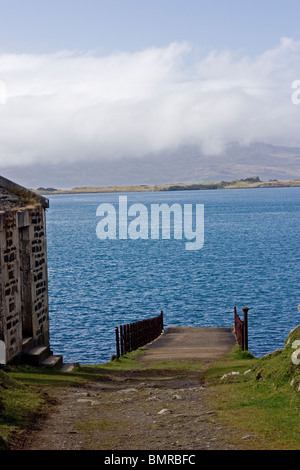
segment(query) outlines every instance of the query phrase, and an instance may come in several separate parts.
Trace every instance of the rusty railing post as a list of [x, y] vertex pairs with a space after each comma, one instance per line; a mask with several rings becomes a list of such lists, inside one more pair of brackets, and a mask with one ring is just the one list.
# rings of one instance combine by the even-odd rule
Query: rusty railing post
[[237, 310], [235, 306], [234, 309], [234, 326], [235, 336], [237, 336], [237, 332], [236, 334], [237, 330]]
[[115, 328], [116, 340], [116, 353], [118, 359], [120, 356], [120, 350], [119, 335], [119, 331], [118, 327]]
[[247, 351], [248, 349], [248, 312], [249, 308], [248, 307], [244, 307], [243, 309], [242, 307], [244, 317], [243, 326], [243, 350]]
[[120, 335], [121, 351], [121, 355], [125, 354], [124, 353], [124, 329], [122, 324], [120, 327]]
[[130, 348], [129, 339], [129, 326], [127, 323], [125, 326], [125, 345], [126, 343], [125, 350], [125, 354], [129, 352]]

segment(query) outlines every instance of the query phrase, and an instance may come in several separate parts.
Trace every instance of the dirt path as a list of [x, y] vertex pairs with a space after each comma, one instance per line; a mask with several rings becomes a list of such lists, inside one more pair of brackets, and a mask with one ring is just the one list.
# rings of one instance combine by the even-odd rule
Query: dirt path
[[[229, 440], [231, 431], [217, 421], [215, 412], [207, 407], [206, 402], [207, 387], [203, 378], [203, 372], [211, 359], [212, 349], [209, 353], [210, 360], [204, 358], [202, 371], [187, 371], [175, 369], [158, 370], [147, 368], [143, 370], [112, 372], [101, 372], [99, 379], [82, 386], [63, 389], [53, 389], [49, 392], [58, 401], [54, 411], [46, 420], [39, 422], [22, 447], [29, 450], [201, 450], [234, 449]], [[170, 331], [161, 337], [169, 347], [169, 354], [163, 358], [170, 360], [178, 356], [179, 332]], [[157, 340], [140, 360], [149, 365], [159, 359], [162, 348]], [[187, 348], [181, 359], [187, 360], [193, 346], [200, 348], [194, 337], [182, 331], [184, 342]], [[217, 357], [230, 347], [223, 341], [223, 352], [214, 350]], [[211, 340], [215, 332], [211, 331]], [[220, 347], [220, 342], [214, 345]]]

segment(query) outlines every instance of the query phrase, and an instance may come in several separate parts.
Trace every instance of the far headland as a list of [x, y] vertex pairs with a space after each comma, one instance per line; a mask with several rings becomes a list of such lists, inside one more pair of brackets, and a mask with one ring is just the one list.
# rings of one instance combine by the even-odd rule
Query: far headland
[[62, 194], [95, 193], [130, 192], [174, 191], [193, 190], [209, 190], [232, 189], [263, 188], [298, 187], [300, 186], [300, 179], [286, 180], [275, 180], [261, 181], [258, 176], [254, 176], [243, 179], [215, 182], [189, 183], [171, 183], [160, 185], [143, 185], [114, 186], [92, 187], [75, 187], [71, 189], [61, 189], [40, 187], [34, 190], [40, 194]]

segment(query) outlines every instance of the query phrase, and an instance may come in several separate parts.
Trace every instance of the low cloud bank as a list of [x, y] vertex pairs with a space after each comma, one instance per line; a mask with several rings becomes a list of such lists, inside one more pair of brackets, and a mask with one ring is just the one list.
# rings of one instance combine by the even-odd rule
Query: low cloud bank
[[189, 44], [175, 43], [161, 49], [155, 48], [133, 53], [118, 52], [104, 57], [92, 52], [84, 53], [65, 51], [47, 55], [21, 54], [0, 54], [0, 76], [1, 88], [0, 111], [0, 168], [15, 165], [30, 165], [36, 163], [70, 163], [86, 159], [110, 159], [124, 157], [138, 157], [186, 145], [197, 145], [205, 155], [215, 155], [222, 152], [226, 143], [236, 141], [244, 145], [259, 141], [277, 145], [300, 146], [299, 125], [300, 107], [292, 103], [292, 83], [300, 77], [300, 42], [284, 37], [277, 46], [256, 57], [250, 57], [227, 51], [214, 51], [204, 57]]

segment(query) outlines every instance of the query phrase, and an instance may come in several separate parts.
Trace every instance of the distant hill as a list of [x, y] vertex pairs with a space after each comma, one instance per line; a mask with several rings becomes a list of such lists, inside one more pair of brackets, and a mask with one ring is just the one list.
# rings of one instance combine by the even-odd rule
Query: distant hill
[[227, 181], [241, 179], [248, 175], [259, 175], [263, 181], [274, 179], [286, 181], [300, 177], [300, 148], [280, 147], [262, 143], [257, 143], [246, 146], [242, 146], [237, 143], [232, 143], [227, 145], [223, 153], [219, 155], [204, 155], [197, 147], [187, 146], [150, 155], [133, 158], [111, 159], [113, 160], [103, 159], [99, 160], [87, 158], [80, 162], [53, 164], [43, 164], [25, 167], [7, 167], [1, 172], [8, 178], [18, 182], [26, 187], [61, 188], [66, 189], [76, 187], [147, 185], [162, 185], [172, 183], [187, 183], [219, 181]]

